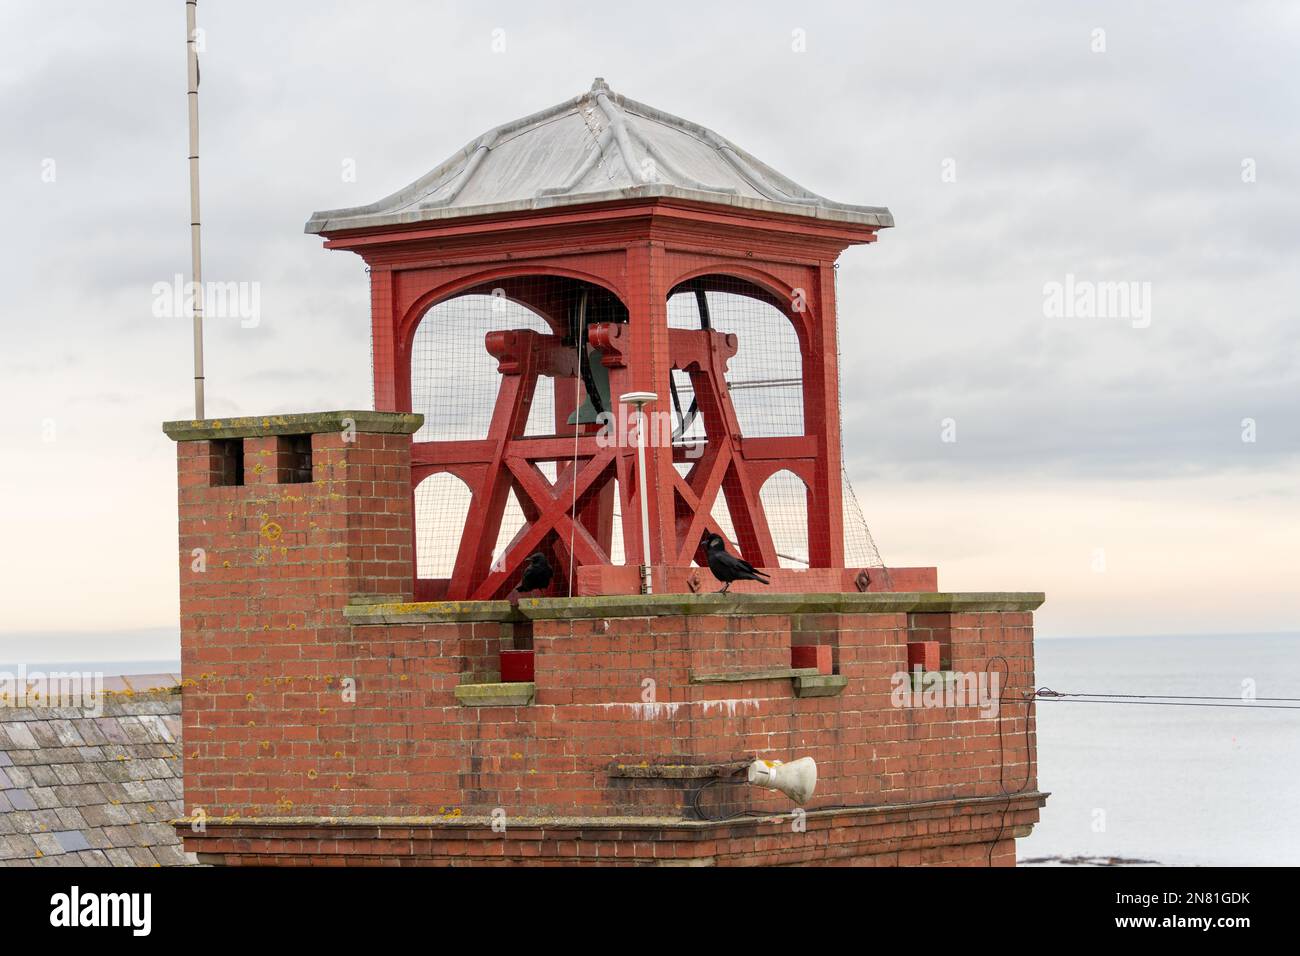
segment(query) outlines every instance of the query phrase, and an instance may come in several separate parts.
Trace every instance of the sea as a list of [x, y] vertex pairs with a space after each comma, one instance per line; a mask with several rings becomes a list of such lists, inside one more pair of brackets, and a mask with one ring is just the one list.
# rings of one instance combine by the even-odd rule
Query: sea
[[[1018, 841], [1018, 860], [1025, 865], [1300, 865], [1300, 632], [1266, 634], [1037, 638], [1037, 686], [1065, 694], [1138, 695], [1101, 702], [1059, 698], [1037, 702], [1039, 789], [1051, 794], [1030, 837]], [[125, 661], [101, 660], [27, 663], [27, 670], [73, 670], [117, 674], [179, 673], [175, 658]], [[1227, 699], [1168, 702], [1170, 697]]]
[[1037, 703], [1039, 789], [1051, 794], [1030, 837], [1018, 841], [1019, 861], [1143, 862], [1161, 865], [1300, 865], [1300, 632], [1246, 635], [1038, 638], [1036, 642], [1037, 685], [1062, 693], [1157, 695], [1230, 698], [1226, 700], [1184, 701], [1185, 707], [1137, 701], [1097, 703], [1057, 699]]

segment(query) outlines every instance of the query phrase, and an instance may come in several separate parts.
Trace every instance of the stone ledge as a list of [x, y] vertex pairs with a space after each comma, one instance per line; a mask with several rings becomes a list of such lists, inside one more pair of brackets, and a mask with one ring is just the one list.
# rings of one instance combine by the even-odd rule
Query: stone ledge
[[492, 706], [526, 706], [533, 702], [535, 695], [535, 683], [531, 682], [463, 684], [455, 688], [456, 700], [463, 706], [481, 707]]
[[612, 778], [649, 779], [702, 779], [726, 776], [748, 766], [752, 761], [745, 760], [708, 764], [625, 764], [619, 763], [611, 764], [607, 769], [607, 775]]
[[375, 603], [361, 603], [354, 598], [344, 609], [345, 620], [354, 625], [372, 625], [418, 623], [518, 622], [528, 619], [516, 611], [508, 601], [466, 601]]
[[664, 616], [865, 613], [1013, 612], [1036, 610], [1046, 600], [1043, 592], [869, 592], [865, 593], [703, 594], [612, 595], [565, 598], [529, 598], [513, 606], [507, 601], [460, 601], [354, 605], [345, 608], [346, 620], [357, 625], [415, 623], [452, 623], [470, 621], [498, 621], [629, 618]]
[[344, 420], [348, 420], [357, 432], [371, 434], [414, 434], [423, 424], [425, 418], [421, 414], [352, 410], [231, 418], [163, 422], [162, 429], [166, 435], [176, 441], [188, 441], [341, 432], [347, 427]]
[[836, 696], [842, 693], [848, 682], [847, 676], [835, 674], [824, 675], [815, 672], [811, 675], [796, 677], [794, 681], [794, 688], [795, 696], [799, 698], [825, 697]]
[[[209, 816], [207, 830], [215, 835], [227, 829], [251, 830], [281, 828], [338, 828], [348, 830], [398, 828], [402, 829], [455, 830], [491, 829], [495, 819], [489, 815], [448, 815], [442, 816], [289, 816], [275, 817]], [[529, 830], [654, 830], [658, 829], [702, 831], [734, 827], [745, 827], [777, 821], [788, 824], [789, 814], [777, 814], [737, 817], [721, 820], [699, 820], [676, 816], [511, 816], [506, 836]], [[901, 820], [926, 819], [988, 807], [1000, 812], [1043, 807], [1051, 793], [1034, 790], [1002, 795], [962, 797], [913, 803], [831, 807], [824, 809], [806, 808], [807, 819], [891, 816]], [[169, 821], [172, 826], [185, 829], [189, 838], [192, 821], [186, 817]]]
[[818, 674], [817, 668], [794, 669], [790, 668], [754, 668], [754, 669], [715, 673], [701, 673], [691, 672], [689, 680], [691, 684], [729, 683], [756, 680], [801, 678]]

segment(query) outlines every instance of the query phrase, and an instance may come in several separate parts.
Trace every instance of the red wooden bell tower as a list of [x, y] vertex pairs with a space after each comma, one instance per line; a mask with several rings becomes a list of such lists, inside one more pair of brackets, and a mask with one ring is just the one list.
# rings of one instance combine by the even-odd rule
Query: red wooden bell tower
[[[613, 93], [599, 78], [590, 91], [550, 110], [495, 128], [414, 184], [370, 206], [316, 213], [306, 229], [362, 256], [370, 270], [375, 403], [379, 411], [426, 411], [413, 402], [412, 356], [417, 331], [438, 306], [465, 297], [490, 297], [518, 305], [542, 321], [532, 328], [487, 326], [480, 345], [496, 363], [496, 387], [480, 398], [492, 411], [485, 431], [468, 438], [427, 425], [413, 446], [413, 487], [432, 475], [454, 474], [471, 496], [448, 575], [417, 580], [416, 597], [464, 600], [498, 598], [513, 589], [527, 555], [542, 549], [557, 571], [552, 593], [634, 593], [642, 550], [641, 499], [647, 504], [650, 553], [656, 591], [714, 586], [691, 567], [706, 527], [730, 537], [729, 547], [757, 566], [778, 569], [783, 557], [773, 537], [775, 516], [760, 491], [777, 472], [792, 472], [806, 490], [806, 550], [799, 554], [808, 569], [846, 569], [834, 269], [837, 256], [849, 245], [872, 242], [893, 220], [886, 209], [838, 204], [812, 194], [711, 131]], [[735, 407], [740, 384], [729, 377], [729, 362], [765, 333], [723, 328], [709, 316], [709, 303], [722, 294], [742, 297], [786, 318], [797, 340], [798, 378], [775, 383], [796, 393], [803, 420], [797, 434], [747, 434]], [[626, 420], [617, 397], [629, 391], [650, 391], [645, 488], [637, 480], [635, 431], [607, 424]], [[804, 574], [782, 590], [839, 590], [850, 577]], [[496, 548], [511, 494], [524, 516], [515, 537]], [[669, 321], [673, 296], [699, 303], [690, 322]], [[530, 416], [544, 395], [554, 428], [529, 428]], [[611, 546], [620, 532], [626, 564], [616, 564]], [[725, 502], [731, 530], [714, 520], [719, 501]], [[683, 408], [674, 389], [689, 382], [690, 408]], [[449, 323], [430, 334], [451, 339], [458, 331]]]

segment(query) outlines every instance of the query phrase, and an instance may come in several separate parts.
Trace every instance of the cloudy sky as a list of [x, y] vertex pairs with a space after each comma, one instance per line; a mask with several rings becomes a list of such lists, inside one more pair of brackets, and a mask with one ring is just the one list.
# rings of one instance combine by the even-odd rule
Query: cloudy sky
[[[942, 588], [1046, 590], [1042, 635], [1300, 630], [1295, 550], [1300, 523], [1300, 83], [1300, 8], [1280, 3], [658, 3], [648, 7], [510, 3], [220, 2], [199, 4], [206, 35], [202, 95], [205, 279], [260, 283], [261, 323], [211, 322], [207, 339], [210, 415], [364, 407], [369, 401], [367, 285], [361, 261], [301, 233], [312, 210], [368, 203], [419, 177], [486, 129], [577, 95], [599, 74], [617, 91], [713, 128], [810, 189], [839, 201], [889, 206], [898, 222], [875, 246], [847, 251], [840, 272], [846, 449], [858, 496], [887, 563], [939, 565]], [[152, 316], [152, 286], [188, 270], [184, 4], [179, 0], [70, 5], [8, 0], [0, 10], [0, 189], [7, 223], [0, 240], [0, 429], [5, 633], [173, 628], [178, 610], [174, 451], [158, 423], [191, 414], [189, 324]], [[1109, 318], [1046, 314], [1044, 287], [1070, 276], [1078, 283], [1131, 282], [1150, 292], [1150, 314]], [[11, 635], [0, 656], [52, 658], [74, 645]], [[130, 656], [173, 656], [173, 637], [133, 643]]]

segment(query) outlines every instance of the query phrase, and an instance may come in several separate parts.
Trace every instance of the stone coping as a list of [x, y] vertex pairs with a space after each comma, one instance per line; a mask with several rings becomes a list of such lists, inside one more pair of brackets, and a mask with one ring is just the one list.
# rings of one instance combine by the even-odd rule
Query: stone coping
[[492, 683], [462, 684], [455, 688], [456, 700], [463, 706], [525, 706], [533, 702], [535, 695], [535, 682], [496, 682]]
[[610, 764], [606, 771], [609, 777], [627, 779], [655, 779], [674, 780], [706, 779], [729, 776], [748, 767], [754, 760], [738, 760], [719, 763], [693, 764], [652, 764], [648, 762], [637, 764], [616, 763]]
[[775, 679], [796, 679], [802, 677], [813, 676], [819, 673], [816, 668], [757, 668], [743, 669], [719, 673], [707, 672], [699, 673], [691, 670], [688, 680], [692, 684], [707, 684], [740, 682]]
[[175, 441], [185, 441], [341, 432], [349, 426], [362, 433], [379, 434], [414, 434], [424, 423], [422, 414], [360, 410], [333, 411], [230, 418], [163, 422], [163, 432]]
[[353, 625], [621, 618], [693, 615], [752, 615], [785, 614], [1034, 611], [1046, 600], [1043, 592], [870, 592], [866, 593], [698, 594], [618, 595], [523, 599], [516, 606], [505, 600], [390, 603], [354, 603], [345, 608], [345, 617]]
[[812, 674], [794, 678], [794, 686], [795, 696], [801, 698], [838, 696], [846, 688], [848, 681], [847, 676], [838, 674]]
[[[494, 821], [492, 816], [449, 813], [437, 816], [289, 816], [277, 817], [209, 816], [206, 826], [209, 832], [230, 828], [264, 829], [285, 828], [407, 829], [418, 828], [458, 830], [491, 827]], [[720, 820], [699, 820], [676, 816], [555, 816], [510, 817], [507, 832], [544, 829], [619, 830], [658, 829], [703, 830], [720, 827], [788, 820], [791, 812], [778, 812], [736, 817]], [[908, 818], [923, 818], [957, 808], [1017, 809], [1027, 806], [1043, 807], [1051, 793], [1036, 790], [1007, 794], [963, 797], [911, 803], [830, 807], [823, 809], [812, 808], [805, 811], [808, 818], [902, 814]], [[192, 821], [186, 817], [170, 821], [173, 826], [189, 831]]]

